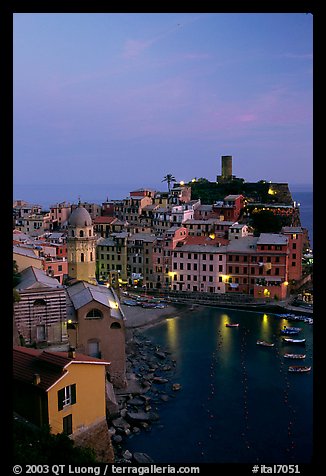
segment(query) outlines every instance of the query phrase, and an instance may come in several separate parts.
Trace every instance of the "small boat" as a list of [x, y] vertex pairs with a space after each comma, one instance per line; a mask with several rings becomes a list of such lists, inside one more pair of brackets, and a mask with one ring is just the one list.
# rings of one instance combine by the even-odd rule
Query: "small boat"
[[269, 347], [273, 347], [275, 345], [274, 343], [270, 343], [266, 341], [262, 340], [257, 340], [257, 345]]
[[289, 328], [285, 329], [283, 329], [279, 332], [283, 335], [294, 335], [299, 334], [299, 333], [301, 329], [299, 330], [292, 330]]
[[240, 324], [238, 323], [226, 323], [225, 326], [228, 327], [239, 327]]
[[293, 332], [301, 332], [302, 330], [302, 328], [300, 327], [292, 327], [284, 326], [282, 330], [284, 331]]
[[306, 340], [307, 339], [297, 339], [287, 338], [283, 338], [283, 341], [287, 343], [300, 344], [305, 344]]
[[295, 372], [299, 373], [308, 372], [311, 370], [311, 366], [290, 366], [288, 369], [289, 372]]
[[284, 358], [295, 359], [304, 359], [306, 356], [306, 354], [299, 354], [285, 353], [284, 356]]

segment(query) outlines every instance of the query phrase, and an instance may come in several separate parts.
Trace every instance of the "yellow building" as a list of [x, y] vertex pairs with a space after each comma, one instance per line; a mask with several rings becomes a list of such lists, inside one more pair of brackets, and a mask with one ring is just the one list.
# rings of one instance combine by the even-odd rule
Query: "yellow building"
[[51, 433], [55, 434], [63, 432], [73, 436], [79, 432], [89, 431], [97, 426], [102, 425], [107, 428], [106, 419], [106, 368], [109, 362], [96, 358], [72, 352], [56, 352], [15, 346], [13, 352], [14, 411], [38, 426], [49, 425]]

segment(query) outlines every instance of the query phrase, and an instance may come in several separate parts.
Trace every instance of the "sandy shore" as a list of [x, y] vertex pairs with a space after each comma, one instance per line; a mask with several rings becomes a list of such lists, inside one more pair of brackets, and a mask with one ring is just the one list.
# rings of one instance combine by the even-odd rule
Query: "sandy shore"
[[177, 313], [179, 316], [183, 309], [189, 306], [176, 306], [169, 304], [166, 308], [160, 309], [151, 308], [147, 309], [140, 306], [129, 306], [122, 304], [120, 304], [126, 318], [125, 324], [127, 329], [132, 329], [143, 328], [151, 326], [160, 322], [165, 319], [169, 317], [174, 317]]

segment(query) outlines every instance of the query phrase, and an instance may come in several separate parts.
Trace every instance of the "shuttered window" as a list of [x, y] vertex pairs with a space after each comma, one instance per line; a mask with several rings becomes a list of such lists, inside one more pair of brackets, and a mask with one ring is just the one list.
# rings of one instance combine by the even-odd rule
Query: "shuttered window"
[[65, 406], [72, 405], [76, 403], [76, 384], [74, 384], [63, 388], [58, 391], [58, 411], [62, 410]]

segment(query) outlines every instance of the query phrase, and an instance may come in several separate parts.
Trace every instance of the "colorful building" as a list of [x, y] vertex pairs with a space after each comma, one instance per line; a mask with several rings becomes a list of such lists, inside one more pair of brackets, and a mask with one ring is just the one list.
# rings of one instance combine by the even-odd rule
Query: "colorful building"
[[100, 359], [72, 352], [56, 352], [16, 346], [13, 349], [13, 409], [19, 414], [38, 426], [50, 425], [51, 434], [63, 433], [74, 436], [79, 431], [87, 433], [96, 425], [102, 424], [106, 425], [106, 370], [110, 363]]

